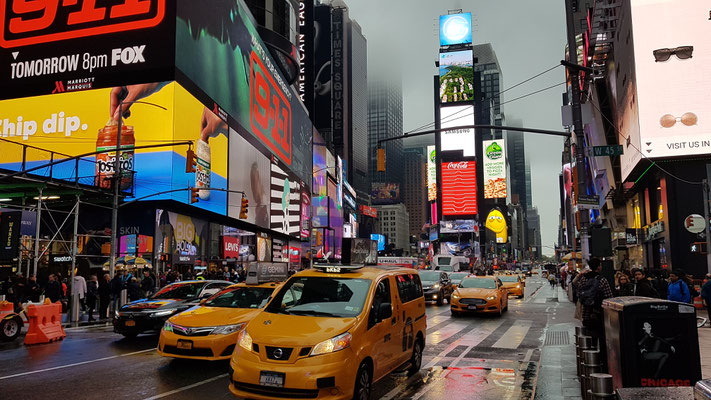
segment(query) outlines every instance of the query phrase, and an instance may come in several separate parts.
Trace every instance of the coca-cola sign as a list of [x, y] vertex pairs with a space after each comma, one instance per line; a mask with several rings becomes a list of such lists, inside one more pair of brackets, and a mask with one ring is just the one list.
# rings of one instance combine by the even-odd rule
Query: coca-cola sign
[[445, 216], [455, 216], [474, 215], [478, 213], [477, 202], [477, 190], [476, 163], [473, 161], [459, 161], [457, 162], [444, 162], [441, 164], [442, 168], [442, 214]]

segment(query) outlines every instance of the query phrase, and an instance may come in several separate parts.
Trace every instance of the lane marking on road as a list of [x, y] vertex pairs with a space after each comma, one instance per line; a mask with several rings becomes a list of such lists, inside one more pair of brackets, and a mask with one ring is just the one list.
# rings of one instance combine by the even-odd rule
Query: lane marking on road
[[517, 320], [502, 336], [497, 342], [492, 345], [493, 348], [499, 348], [516, 349], [522, 342], [529, 330], [532, 324], [532, 320]]
[[529, 349], [527, 352], [525, 357], [523, 361], [525, 363], [529, 362], [532, 356], [534, 349]]
[[181, 392], [212, 382], [229, 376], [228, 372], [220, 375], [189, 385], [167, 392], [163, 393], [144, 399], [145, 400], [154, 400], [166, 397]]
[[65, 331], [76, 331], [93, 329], [104, 328], [112, 328], [112, 325], [108, 323], [104, 324], [101, 324], [89, 326], [84, 326], [72, 327], [64, 328]]
[[426, 339], [427, 343], [432, 345], [436, 345], [445, 340], [458, 333], [462, 330], [471, 327], [471, 324], [457, 321], [457, 322], [450, 323], [439, 329], [433, 332], [427, 334]]
[[31, 371], [5, 376], [0, 377], [0, 380], [2, 380], [34, 374], [56, 370], [87, 364], [128, 356], [149, 352], [155, 351], [155, 348], [151, 348], [143, 350], [117, 355], [90, 360], [64, 365], [54, 367]]

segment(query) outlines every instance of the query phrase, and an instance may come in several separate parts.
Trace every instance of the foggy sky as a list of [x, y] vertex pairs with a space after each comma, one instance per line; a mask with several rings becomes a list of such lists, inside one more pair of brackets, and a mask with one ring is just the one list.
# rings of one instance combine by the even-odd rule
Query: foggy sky
[[[472, 13], [473, 25], [473, 44], [491, 43], [497, 56], [502, 72], [502, 88], [506, 89], [559, 63], [563, 57], [566, 40], [564, 0], [481, 0], [477, 1], [445, 0], [345, 0], [350, 10], [350, 16], [360, 24], [368, 43], [369, 80], [379, 75], [402, 76], [404, 129], [408, 131], [433, 122], [433, 93], [432, 76], [438, 73], [433, 61], [437, 60], [439, 43], [438, 18], [448, 10], [457, 9]], [[543, 254], [552, 255], [557, 236], [559, 208], [558, 175], [561, 169], [562, 138], [525, 133], [526, 155], [530, 159], [533, 205], [538, 207], [541, 219]], [[520, 119], [526, 127], [556, 130], [562, 130], [560, 110], [564, 85], [503, 105], [505, 117]], [[503, 102], [565, 81], [565, 71], [561, 66], [550, 72], [502, 95]]]

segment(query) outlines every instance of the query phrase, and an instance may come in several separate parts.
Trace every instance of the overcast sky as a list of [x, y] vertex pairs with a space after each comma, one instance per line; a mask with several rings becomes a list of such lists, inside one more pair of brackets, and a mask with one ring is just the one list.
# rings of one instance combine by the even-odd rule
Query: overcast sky
[[[563, 56], [566, 41], [564, 0], [487, 0], [471, 1], [443, 0], [345, 0], [350, 10], [350, 16], [360, 24], [368, 42], [369, 75], [398, 74], [402, 77], [404, 126], [405, 131], [433, 122], [433, 93], [432, 76], [437, 73], [434, 63], [438, 53], [438, 17], [453, 8], [473, 13], [473, 44], [491, 43], [496, 53], [503, 75], [503, 89], [508, 88], [559, 63]], [[559, 205], [558, 175], [561, 169], [562, 138], [532, 134], [526, 134], [526, 155], [530, 159], [533, 205], [538, 207], [541, 217], [542, 245], [544, 254], [553, 254], [552, 246], [557, 240]], [[503, 105], [505, 117], [522, 120], [524, 126], [544, 129], [561, 130], [560, 106], [564, 85]], [[503, 102], [565, 81], [565, 71], [560, 67], [544, 75], [503, 94]]]

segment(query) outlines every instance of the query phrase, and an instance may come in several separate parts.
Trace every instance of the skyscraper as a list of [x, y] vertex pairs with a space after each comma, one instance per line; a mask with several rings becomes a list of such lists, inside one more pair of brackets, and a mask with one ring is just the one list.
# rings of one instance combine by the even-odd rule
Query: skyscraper
[[[486, 43], [473, 46], [473, 55], [476, 60], [475, 68], [475, 72], [479, 72], [481, 79], [481, 88], [485, 106], [483, 107], [493, 107], [493, 121], [492, 125], [502, 126], [505, 122], [503, 107], [501, 104], [504, 97], [500, 94], [503, 89], [503, 84], [502, 73], [494, 50], [490, 43]], [[497, 129], [495, 139], [502, 139], [502, 132]], [[481, 109], [479, 113], [490, 113], [489, 109]], [[486, 100], [491, 100], [491, 103]]]
[[417, 236], [420, 233], [425, 222], [427, 209], [427, 189], [426, 160], [425, 149], [422, 148], [418, 149], [409, 149], [404, 152], [405, 168], [405, 173], [403, 185], [400, 193], [404, 193], [403, 198], [406, 207], [410, 218], [409, 234]]
[[403, 110], [401, 81], [397, 79], [381, 79], [375, 80], [371, 79], [368, 83], [368, 112], [369, 174], [371, 182], [397, 183], [402, 185], [404, 174], [403, 144], [401, 140], [395, 140], [384, 143], [386, 154], [386, 172], [377, 172], [377, 156], [378, 140], [399, 136], [403, 135]]

